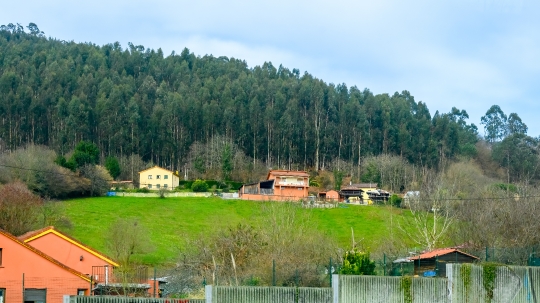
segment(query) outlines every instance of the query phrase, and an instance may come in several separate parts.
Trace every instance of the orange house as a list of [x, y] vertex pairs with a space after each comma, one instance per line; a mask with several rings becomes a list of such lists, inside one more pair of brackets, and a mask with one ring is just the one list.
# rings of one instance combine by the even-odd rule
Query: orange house
[[272, 170], [267, 174], [267, 180], [256, 183], [243, 185], [239, 192], [242, 199], [251, 200], [286, 201], [295, 201], [302, 200], [308, 197], [309, 179], [309, 174], [304, 171]]
[[67, 266], [87, 275], [92, 275], [92, 266], [104, 266], [117, 267], [120, 265], [110, 258], [92, 248], [85, 245], [65, 234], [57, 230], [54, 227], [50, 226], [39, 230], [29, 232], [19, 237], [20, 240], [36, 248]]
[[4, 231], [0, 230], [0, 302], [5, 303], [36, 302], [34, 303], [57, 302], [62, 302], [63, 295], [79, 295], [84, 294], [88, 295], [92, 286], [90, 278], [84, 274], [63, 264], [39, 250], [21, 241], [14, 236]]
[[318, 195], [319, 198], [324, 200], [327, 201], [339, 201], [340, 197], [338, 192], [335, 190], [330, 190], [326, 192], [320, 192]]

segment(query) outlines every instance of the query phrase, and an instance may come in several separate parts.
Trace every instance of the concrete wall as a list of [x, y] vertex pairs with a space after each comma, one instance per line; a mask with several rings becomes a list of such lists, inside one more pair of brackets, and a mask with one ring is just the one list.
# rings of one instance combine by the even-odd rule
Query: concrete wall
[[271, 195], [251, 194], [242, 194], [240, 198], [243, 200], [262, 201], [292, 201], [296, 202], [301, 200], [303, 199], [302, 197], [292, 196]]
[[[205, 192], [201, 193], [189, 192], [166, 192], [164, 197], [208, 197], [212, 196], [212, 193]], [[119, 192], [115, 192], [114, 196], [131, 197], [159, 197], [159, 193], [133, 193]]]

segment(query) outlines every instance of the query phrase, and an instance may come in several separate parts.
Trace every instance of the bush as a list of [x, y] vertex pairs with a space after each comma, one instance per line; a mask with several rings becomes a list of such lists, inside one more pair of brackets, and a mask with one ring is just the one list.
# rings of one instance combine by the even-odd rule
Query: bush
[[181, 180], [183, 181], [179, 181], [179, 186], [177, 186], [181, 189], [191, 189], [192, 185], [193, 185], [194, 181], [189, 181]]
[[147, 188], [139, 188], [135, 190], [135, 192], [140, 193], [148, 193], [151, 191]]
[[389, 201], [391, 205], [396, 207], [400, 207], [402, 202], [402, 198], [395, 194], [394, 194], [390, 197]]
[[0, 228], [16, 236], [18, 236], [39, 227], [40, 215], [42, 212], [43, 200], [38, 196], [31, 192], [24, 183], [18, 181], [16, 182], [7, 184], [0, 188]]
[[352, 251], [347, 251], [343, 259], [343, 265], [340, 269], [338, 273], [348, 275], [375, 275], [375, 262], [370, 259], [369, 253], [361, 252], [354, 250]]
[[191, 188], [193, 192], [207, 192], [209, 187], [209, 185], [203, 180], [197, 180], [192, 184]]
[[240, 182], [228, 181], [226, 183], [228, 186], [230, 190], [236, 191], [240, 189], [242, 187], [243, 183]]

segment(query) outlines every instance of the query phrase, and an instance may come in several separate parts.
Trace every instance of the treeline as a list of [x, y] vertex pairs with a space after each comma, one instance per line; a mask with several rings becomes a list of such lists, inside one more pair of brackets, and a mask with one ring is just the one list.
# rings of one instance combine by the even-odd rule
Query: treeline
[[266, 63], [250, 69], [244, 61], [228, 57], [198, 56], [185, 49], [179, 54], [164, 55], [161, 49], [153, 50], [131, 44], [124, 48], [118, 43], [99, 46], [89, 43], [77, 43], [45, 37], [35, 24], [30, 24], [26, 31], [22, 26], [9, 24], [0, 28], [0, 145], [3, 150], [13, 150], [29, 143], [47, 145], [60, 154], [67, 154], [81, 140], [95, 142], [101, 152], [102, 161], [108, 156], [123, 157], [135, 154], [150, 162], [175, 170], [195, 169], [197, 157], [191, 148], [207, 144], [214, 137], [225, 138], [256, 166], [262, 164], [266, 167], [296, 169], [327, 169], [332, 161], [341, 160], [359, 165], [366, 155], [395, 154], [418, 166], [433, 167], [460, 155], [474, 155], [478, 135], [476, 126], [467, 123], [468, 113], [454, 108], [450, 113], [431, 115], [425, 103], [416, 101], [408, 91], [375, 95], [367, 89], [329, 84], [309, 74]]

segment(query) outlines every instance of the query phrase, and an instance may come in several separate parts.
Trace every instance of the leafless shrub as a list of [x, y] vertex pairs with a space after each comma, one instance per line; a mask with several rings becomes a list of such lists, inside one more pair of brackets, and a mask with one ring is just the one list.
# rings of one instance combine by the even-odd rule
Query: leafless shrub
[[272, 285], [272, 270], [274, 260], [276, 267], [276, 285], [321, 286], [328, 282], [325, 276], [325, 270], [331, 256], [337, 262], [340, 255], [334, 242], [314, 229], [310, 217], [310, 211], [302, 210], [298, 205], [269, 203], [263, 206], [262, 211], [263, 221], [260, 226], [249, 226], [241, 224], [224, 230], [215, 237], [208, 239], [201, 238], [189, 244], [192, 250], [184, 251], [176, 267], [174, 276], [182, 276], [178, 279], [173, 278], [178, 284], [172, 284], [167, 287], [185, 292], [200, 284], [205, 277], [209, 284], [230, 285]]
[[0, 189], [0, 229], [6, 230], [14, 235], [18, 236], [39, 227], [40, 219], [40, 213], [43, 203], [42, 199], [38, 196], [34, 195], [22, 182], [15, 182], [4, 185]]

